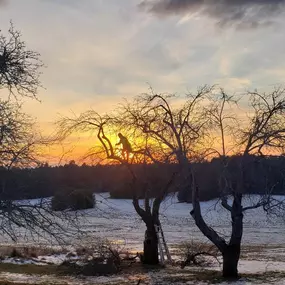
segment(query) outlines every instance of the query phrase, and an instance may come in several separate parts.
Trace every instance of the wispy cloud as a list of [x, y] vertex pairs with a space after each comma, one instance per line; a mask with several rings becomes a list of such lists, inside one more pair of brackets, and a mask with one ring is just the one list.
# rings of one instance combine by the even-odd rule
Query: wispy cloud
[[275, 22], [275, 17], [285, 10], [285, 0], [144, 0], [139, 5], [139, 7], [149, 12], [159, 16], [181, 15], [194, 14], [202, 15], [214, 19], [217, 24], [223, 27], [231, 25], [235, 25], [239, 28], [253, 28], [270, 25]]
[[[0, 27], [3, 32], [7, 32], [12, 18], [16, 28], [20, 30], [28, 47], [39, 52], [43, 61], [48, 66], [43, 70], [42, 81], [45, 89], [39, 94], [43, 104], [38, 107], [38, 102], [25, 102], [26, 111], [37, 117], [39, 121], [51, 121], [60, 113], [72, 110], [77, 113], [93, 106], [96, 110], [102, 111], [111, 110], [123, 97], [128, 98], [146, 91], [149, 83], [158, 92], [173, 92], [181, 94], [204, 84], [219, 84], [231, 92], [242, 91], [247, 88], [264, 88], [270, 84], [284, 82], [285, 74], [284, 37], [282, 31], [285, 27], [285, 20], [279, 14], [280, 29], [258, 29], [248, 32], [238, 33], [233, 29], [228, 29], [221, 33], [213, 24], [213, 19], [217, 22], [227, 19], [225, 13], [236, 7], [259, 7], [255, 2], [234, 0], [227, 4], [220, 0], [215, 0], [222, 9], [216, 12], [213, 0], [183, 0], [146, 1], [144, 8], [157, 15], [178, 15], [179, 19], [168, 17], [163, 21], [157, 16], [153, 17], [137, 8], [141, 0], [123, 0], [119, 4], [118, 0], [99, 1], [89, 0], [80, 1], [76, 0], [5, 0], [9, 4], [0, 9]], [[269, 1], [259, 0], [259, 4], [267, 13], [267, 21], [274, 21], [274, 15], [279, 13], [274, 7], [265, 6]], [[240, 19], [230, 23], [244, 22], [243, 16], [231, 17]], [[274, 1], [281, 11], [284, 4]], [[195, 19], [194, 13], [200, 16]], [[218, 17], [218, 12], [224, 16]], [[228, 19], [233, 14], [229, 12]]]

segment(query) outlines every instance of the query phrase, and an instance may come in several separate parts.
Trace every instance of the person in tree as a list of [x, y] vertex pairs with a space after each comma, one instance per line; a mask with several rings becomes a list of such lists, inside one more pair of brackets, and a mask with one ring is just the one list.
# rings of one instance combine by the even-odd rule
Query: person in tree
[[129, 157], [129, 153], [132, 152], [132, 148], [130, 143], [127, 138], [120, 133], [118, 133], [118, 138], [119, 136], [120, 140], [116, 145], [118, 145], [122, 144], [122, 154], [125, 160], [125, 157], [128, 162]]

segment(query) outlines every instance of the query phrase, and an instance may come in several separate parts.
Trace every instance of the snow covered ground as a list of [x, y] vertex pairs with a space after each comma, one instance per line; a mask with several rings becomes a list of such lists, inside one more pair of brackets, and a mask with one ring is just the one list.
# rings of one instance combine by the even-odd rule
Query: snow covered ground
[[[143, 242], [145, 228], [144, 224], [137, 215], [133, 207], [131, 200], [123, 200], [109, 199], [109, 193], [95, 194], [96, 202], [96, 208], [83, 211], [86, 217], [82, 221], [81, 228], [89, 236], [84, 240], [70, 240], [71, 244], [76, 243], [82, 245], [91, 241], [95, 242], [100, 238], [106, 238], [120, 245], [120, 247], [131, 251], [141, 251]], [[255, 209], [245, 213], [244, 222], [244, 230], [243, 245], [250, 246], [260, 249], [253, 255], [247, 255], [245, 254], [239, 265], [239, 271], [246, 274], [262, 273], [276, 271], [285, 271], [285, 222], [281, 219], [269, 217], [264, 213], [262, 209]], [[183, 242], [192, 240], [195, 242], [208, 241], [199, 231], [190, 215], [191, 208], [191, 204], [178, 203], [176, 196], [169, 196], [163, 203], [161, 207], [161, 220], [165, 236], [171, 249]], [[231, 226], [229, 213], [221, 207], [217, 200], [201, 203], [202, 211], [207, 222], [219, 233], [228, 238]], [[111, 277], [82, 278], [68, 277], [64, 278], [65, 284], [137, 284], [137, 275], [132, 281], [132, 276], [119, 275]], [[0, 280], [12, 280], [23, 282], [23, 284], [35, 283], [35, 279], [39, 284], [51, 280], [51, 276], [29, 276], [7, 273], [0, 273]], [[145, 283], [140, 284], [166, 284], [158, 272], [150, 272], [142, 276]], [[58, 264], [64, 260], [65, 254], [40, 257], [46, 262]], [[239, 285], [256, 284], [252, 281], [244, 279], [232, 284]], [[285, 284], [285, 280], [276, 280], [272, 283], [260, 282], [258, 284], [276, 284], [278, 285]], [[61, 278], [56, 277], [52, 284], [63, 284]], [[195, 284], [200, 285], [209, 283], [195, 283], [193, 280], [182, 284]], [[253, 201], [245, 198], [244, 202], [247, 206]], [[6, 259], [4, 262], [9, 262], [18, 263], [16, 261]], [[221, 268], [213, 268], [219, 270]], [[224, 285], [228, 283], [220, 283]]]
[[[108, 199], [108, 193], [106, 193], [96, 195], [96, 209], [89, 210], [85, 211], [87, 219], [83, 226], [85, 231], [95, 237], [105, 237], [112, 240], [121, 241], [128, 248], [134, 250], [141, 250], [145, 228], [144, 224], [136, 214], [131, 200], [124, 200]], [[189, 241], [193, 239], [199, 241], [206, 241], [205, 237], [199, 231], [190, 215], [192, 204], [178, 203], [176, 196], [169, 196], [163, 203], [161, 207], [161, 221], [166, 238], [169, 244], [176, 244], [185, 241]], [[267, 217], [262, 209], [256, 209], [245, 212], [244, 223], [244, 234], [243, 241], [245, 244], [266, 245], [274, 245], [285, 244], [285, 221], [281, 219]], [[229, 212], [222, 208], [216, 199], [211, 201], [201, 203], [202, 211], [207, 222], [220, 233], [229, 237], [231, 226]], [[244, 202], [248, 205], [252, 201], [245, 198]]]
[[[125, 199], [109, 199], [109, 193], [103, 193], [99, 194], [95, 194], [96, 202], [96, 207], [91, 209], [80, 212], [86, 217], [81, 221], [81, 230], [85, 231], [90, 237], [98, 238], [99, 237], [106, 238], [124, 244], [128, 249], [135, 250], [141, 250], [144, 236], [145, 226], [135, 211], [131, 200]], [[176, 195], [171, 195], [165, 199], [162, 204], [160, 213], [162, 226], [167, 240], [170, 245], [192, 240], [201, 241], [207, 241], [196, 226], [190, 214], [192, 208], [192, 204], [178, 203]], [[245, 212], [244, 221], [244, 230], [243, 241], [245, 244], [260, 245], [272, 245], [285, 244], [285, 219], [278, 219], [275, 217], [268, 217], [263, 210], [260, 208]], [[229, 212], [224, 209], [216, 199], [210, 201], [201, 203], [202, 211], [206, 221], [219, 233], [227, 237], [230, 235], [231, 224]], [[29, 241], [29, 235], [25, 231], [22, 242], [34, 244], [35, 238]], [[249, 200], [249, 198], [244, 198], [244, 204], [248, 205], [257, 200], [259, 196], [255, 196]], [[4, 236], [0, 236], [0, 243], [10, 242]], [[38, 200], [31, 200], [30, 203], [37, 203]], [[74, 244], [74, 240], [70, 240], [70, 243]]]

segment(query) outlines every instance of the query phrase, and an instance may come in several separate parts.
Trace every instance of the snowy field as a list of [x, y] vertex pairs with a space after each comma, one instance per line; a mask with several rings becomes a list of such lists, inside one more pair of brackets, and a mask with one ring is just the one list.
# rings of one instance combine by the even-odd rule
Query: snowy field
[[[141, 251], [143, 242], [145, 228], [144, 224], [137, 215], [133, 207], [131, 200], [125, 200], [109, 199], [109, 193], [95, 194], [96, 202], [96, 208], [84, 211], [85, 217], [80, 228], [88, 234], [88, 241], [94, 240], [94, 242], [100, 238], [106, 238], [120, 245], [121, 248], [133, 251]], [[271, 272], [284, 272], [285, 277], [285, 224], [284, 220], [266, 216], [262, 209], [255, 209], [245, 213], [244, 222], [244, 230], [243, 245], [250, 246], [260, 249], [253, 255], [244, 253], [239, 265], [239, 272], [246, 274], [259, 274]], [[184, 241], [191, 241], [198, 242], [207, 240], [199, 231], [190, 215], [191, 208], [191, 204], [178, 203], [175, 196], [169, 196], [163, 203], [161, 207], [161, 220], [165, 236], [171, 251]], [[231, 226], [229, 213], [221, 207], [217, 200], [201, 203], [202, 210], [206, 220], [218, 233], [223, 235], [227, 238], [229, 235]], [[137, 284], [138, 275], [132, 281], [132, 276], [119, 275], [111, 277], [83, 278], [67, 277], [63, 278], [56, 277], [54, 281], [47, 284]], [[12, 280], [26, 284], [34, 284], [36, 281], [39, 285], [51, 280], [51, 276], [30, 276], [8, 273], [0, 273], [0, 280]], [[149, 272], [141, 276], [142, 284], [168, 284], [163, 281], [163, 276], [158, 272]], [[280, 280], [262, 281], [255, 282], [247, 279], [243, 279], [232, 284], [240, 285], [259, 284], [285, 284], [285, 279], [280, 278]], [[47, 260], [57, 264], [61, 262], [65, 259], [65, 254], [55, 256], [43, 257]], [[212, 284], [208, 283], [190, 281], [186, 283], [167, 283], [170, 284]], [[253, 202], [248, 199], [244, 199], [245, 206]], [[184, 269], [186, 274], [191, 274], [191, 269]], [[218, 266], [211, 268], [212, 269], [221, 270]], [[76, 241], [84, 244], [87, 240]], [[13, 262], [13, 260], [6, 260], [2, 262]], [[179, 273], [171, 272], [172, 275], [185, 273]], [[219, 283], [224, 285], [228, 283]]]
[[[142, 246], [145, 228], [144, 224], [137, 215], [133, 207], [131, 200], [125, 200], [109, 199], [107, 193], [96, 195], [96, 209], [89, 210], [85, 211], [87, 221], [83, 226], [85, 231], [96, 237], [103, 237], [123, 243], [128, 249], [135, 250], [142, 250]], [[196, 226], [190, 214], [192, 208], [192, 204], [178, 203], [176, 196], [168, 196], [161, 206], [161, 222], [168, 243], [171, 245], [193, 240], [198, 241], [207, 241]], [[244, 221], [244, 232], [243, 243], [255, 245], [285, 245], [285, 221], [283, 220], [267, 216], [262, 209], [256, 209], [245, 212]], [[222, 208], [217, 200], [200, 203], [206, 221], [219, 233], [223, 234], [225, 237], [229, 236], [231, 227], [229, 212]], [[252, 203], [252, 199], [244, 198], [244, 204], [248, 205]]]

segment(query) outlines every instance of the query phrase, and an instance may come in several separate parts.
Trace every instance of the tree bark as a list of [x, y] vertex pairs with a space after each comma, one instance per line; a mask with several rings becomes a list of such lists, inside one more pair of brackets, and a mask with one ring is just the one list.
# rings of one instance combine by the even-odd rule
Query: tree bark
[[228, 245], [225, 250], [222, 254], [223, 258], [223, 277], [229, 279], [237, 279], [238, 277], [238, 263], [240, 256], [240, 244], [236, 245]]
[[196, 224], [201, 231], [209, 240], [215, 244], [222, 254], [223, 258], [223, 277], [229, 279], [238, 279], [238, 263], [240, 256], [241, 242], [243, 231], [243, 218], [241, 202], [242, 198], [242, 194], [236, 194], [234, 200], [233, 205], [231, 208], [232, 228], [232, 232], [231, 239], [228, 245], [225, 240], [217, 234], [217, 232], [207, 225], [202, 216], [201, 211], [198, 195], [198, 187], [195, 187], [192, 192], [193, 209], [190, 213], [194, 219]]
[[145, 232], [144, 247], [144, 252], [141, 258], [142, 263], [146, 264], [153, 265], [159, 264], [158, 241], [157, 235], [155, 229], [155, 225], [161, 226], [159, 219], [159, 211], [161, 203], [166, 195], [170, 185], [172, 184], [175, 174], [174, 172], [171, 178], [162, 190], [161, 194], [155, 198], [151, 209], [149, 198], [146, 192], [145, 201], [145, 209], [142, 209], [139, 204], [139, 201], [134, 192], [133, 200], [133, 204], [135, 209], [138, 214], [142, 219], [146, 225], [147, 228]]
[[158, 251], [158, 241], [155, 229], [155, 224], [160, 224], [158, 216], [159, 216], [159, 208], [161, 200], [156, 198], [153, 204], [153, 210], [151, 211], [149, 203], [149, 199], [145, 199], [145, 209], [147, 210], [142, 209], [139, 205], [138, 199], [135, 196], [133, 199], [133, 204], [137, 213], [142, 219], [146, 225], [147, 228], [145, 232], [145, 236], [143, 250], [143, 254], [141, 257], [141, 262], [145, 264], [154, 265], [159, 264]]
[[222, 252], [223, 258], [223, 277], [231, 279], [238, 279], [238, 262], [240, 257], [241, 243], [243, 232], [243, 224], [242, 201], [242, 194], [238, 193], [234, 193], [234, 199], [233, 204], [231, 209], [232, 229], [232, 233], [231, 238], [229, 243], [226, 247]]
[[145, 264], [154, 265], [159, 264], [158, 251], [158, 241], [154, 226], [153, 224], [152, 226], [148, 226], [146, 231], [145, 234], [144, 247], [144, 251], [142, 261]]
[[186, 158], [180, 156], [178, 160], [179, 161], [180, 169], [180, 175], [179, 180], [180, 184], [178, 193], [178, 197], [177, 195], [179, 202], [193, 203], [192, 202], [192, 176], [189, 174], [191, 174], [190, 165]]
[[223, 276], [226, 278], [234, 279], [238, 278], [238, 262], [240, 257], [241, 243], [243, 232], [243, 224], [242, 201], [242, 194], [238, 193], [234, 193], [234, 199], [233, 204], [231, 209], [232, 229], [232, 233], [231, 238], [229, 243], [226, 247], [222, 252], [223, 258]]

